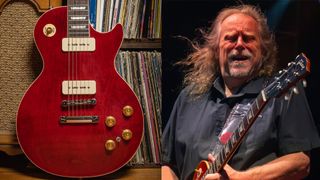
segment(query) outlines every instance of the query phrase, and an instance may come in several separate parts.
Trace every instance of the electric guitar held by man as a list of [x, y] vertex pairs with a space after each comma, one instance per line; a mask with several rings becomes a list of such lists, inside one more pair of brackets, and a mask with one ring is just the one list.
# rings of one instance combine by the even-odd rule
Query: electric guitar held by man
[[212, 173], [221, 172], [223, 168], [228, 162], [232, 157], [235, 152], [241, 143], [244, 137], [263, 109], [266, 104], [271, 98], [278, 97], [287, 91], [291, 87], [295, 85], [298, 81], [310, 73], [310, 63], [308, 59], [304, 54], [299, 54], [295, 60], [289, 63], [287, 68], [281, 71], [272, 79], [267, 87], [262, 90], [258, 96], [252, 103], [245, 106], [235, 105], [227, 119], [226, 122], [231, 122], [235, 118], [239, 118], [236, 120], [238, 124], [234, 127], [229, 126], [228, 131], [223, 130], [219, 137], [220, 142], [216, 144], [217, 146], [212, 153], [214, 160], [213, 162], [202, 160], [198, 165], [194, 173], [193, 179], [197, 180], [204, 179], [206, 175]]
[[115, 69], [114, 61], [123, 39], [122, 26], [118, 24], [109, 33], [99, 33], [92, 28], [89, 23], [89, 9], [88, 0], [68, 0], [68, 6], [55, 8], [43, 14], [36, 24], [34, 31], [34, 40], [43, 60], [43, 68], [41, 73], [28, 89], [21, 101], [17, 115], [17, 135], [21, 148], [26, 155], [36, 166], [49, 173], [65, 177], [94, 177], [112, 173], [126, 164], [134, 155], [141, 142], [143, 133], [143, 117], [141, 108], [137, 98], [126, 82], [118, 74]]

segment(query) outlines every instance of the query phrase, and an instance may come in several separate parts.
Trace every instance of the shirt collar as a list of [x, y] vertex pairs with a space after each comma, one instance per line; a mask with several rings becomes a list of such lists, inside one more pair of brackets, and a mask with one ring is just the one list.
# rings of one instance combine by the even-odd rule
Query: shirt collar
[[[266, 78], [261, 77], [259, 78], [255, 78], [250, 81], [246, 83], [241, 87], [239, 89], [237, 93], [229, 97], [238, 97], [242, 96], [246, 94], [255, 95], [259, 94], [262, 89], [264, 88], [266, 80]], [[218, 76], [213, 83], [213, 91], [215, 91], [224, 97], [225, 97], [223, 80], [221, 76]]]

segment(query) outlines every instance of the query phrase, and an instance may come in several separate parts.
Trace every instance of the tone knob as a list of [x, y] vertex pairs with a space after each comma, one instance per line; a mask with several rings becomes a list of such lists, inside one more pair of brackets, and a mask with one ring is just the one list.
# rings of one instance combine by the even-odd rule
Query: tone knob
[[112, 140], [107, 140], [105, 144], [105, 147], [107, 151], [111, 151], [115, 149], [116, 145], [114, 141]]
[[129, 117], [132, 116], [134, 111], [132, 107], [128, 105], [127, 105], [123, 107], [123, 114], [125, 117]]
[[126, 141], [130, 140], [132, 137], [132, 131], [128, 129], [124, 129], [126, 130], [123, 130], [122, 134], [122, 138]]
[[107, 127], [111, 127], [115, 126], [116, 122], [116, 119], [112, 116], [107, 116], [105, 122], [105, 123]]

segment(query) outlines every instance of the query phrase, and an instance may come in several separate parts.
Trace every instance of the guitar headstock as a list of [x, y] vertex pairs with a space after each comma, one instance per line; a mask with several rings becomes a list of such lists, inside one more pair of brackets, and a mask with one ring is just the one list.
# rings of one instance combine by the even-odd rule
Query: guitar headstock
[[295, 85], [299, 80], [307, 76], [310, 72], [310, 62], [308, 58], [302, 53], [296, 57], [294, 61], [290, 62], [286, 68], [282, 70], [280, 70], [272, 80], [270, 84], [264, 89], [265, 96], [268, 98], [277, 97], [279, 96], [291, 87]]

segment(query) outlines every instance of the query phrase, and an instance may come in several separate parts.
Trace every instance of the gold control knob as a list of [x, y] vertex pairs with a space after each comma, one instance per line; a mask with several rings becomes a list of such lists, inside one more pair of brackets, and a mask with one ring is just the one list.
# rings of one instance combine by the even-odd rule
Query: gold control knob
[[132, 107], [128, 105], [127, 105], [123, 107], [123, 114], [125, 117], [129, 117], [132, 116], [134, 111]]
[[112, 116], [107, 116], [105, 122], [105, 123], [107, 127], [111, 127], [115, 126], [116, 122], [116, 119]]
[[43, 32], [45, 36], [50, 37], [54, 36], [56, 32], [56, 29], [54, 25], [52, 24], [46, 24], [43, 28]]
[[132, 131], [128, 129], [124, 129], [126, 130], [123, 130], [122, 134], [122, 138], [126, 141], [130, 140], [132, 137]]
[[114, 150], [116, 146], [115, 141], [111, 140], [107, 140], [105, 144], [105, 146], [106, 150], [110, 151]]

